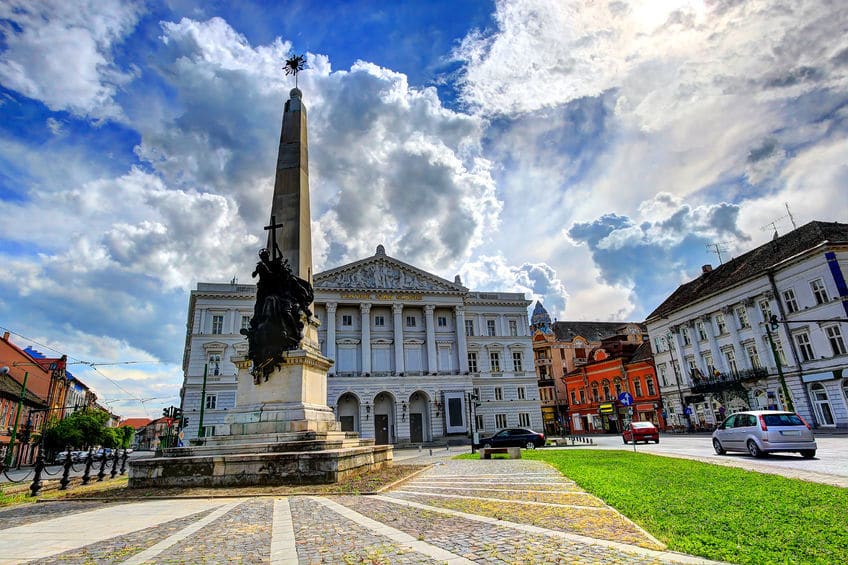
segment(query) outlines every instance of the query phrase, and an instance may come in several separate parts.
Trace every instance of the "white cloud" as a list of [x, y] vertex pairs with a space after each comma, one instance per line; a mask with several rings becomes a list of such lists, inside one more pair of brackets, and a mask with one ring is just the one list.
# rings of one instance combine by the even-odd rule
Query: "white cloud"
[[0, 5], [0, 33], [4, 38], [5, 49], [0, 55], [0, 81], [9, 88], [43, 102], [52, 110], [67, 110], [81, 116], [100, 118], [105, 117], [118, 117], [121, 112], [114, 99], [118, 89], [132, 79], [133, 73], [118, 68], [112, 57], [112, 48], [134, 29], [142, 10], [138, 3], [113, 0], [93, 0], [70, 2], [62, 0], [45, 0], [37, 2], [10, 0]]

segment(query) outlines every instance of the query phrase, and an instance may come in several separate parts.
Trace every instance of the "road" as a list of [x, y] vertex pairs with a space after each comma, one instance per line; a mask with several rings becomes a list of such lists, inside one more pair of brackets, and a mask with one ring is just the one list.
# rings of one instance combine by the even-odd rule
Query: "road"
[[[736, 453], [720, 456], [713, 451], [710, 434], [694, 434], [692, 435], [662, 435], [659, 444], [638, 444], [635, 451], [640, 452], [679, 457], [743, 468], [750, 470], [781, 475], [830, 484], [848, 488], [848, 435], [816, 437], [818, 447], [816, 458], [806, 459], [795, 453], [772, 454], [764, 458], [756, 459], [746, 454]], [[624, 449], [633, 450], [633, 445], [624, 445], [620, 435], [605, 435], [591, 437], [600, 449]]]

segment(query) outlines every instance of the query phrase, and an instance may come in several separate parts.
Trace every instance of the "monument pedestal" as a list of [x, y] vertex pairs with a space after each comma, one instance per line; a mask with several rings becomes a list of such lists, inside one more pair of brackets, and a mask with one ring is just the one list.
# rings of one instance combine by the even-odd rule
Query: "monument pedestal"
[[247, 358], [232, 358], [239, 370], [236, 407], [227, 415], [225, 434], [204, 439], [203, 445], [165, 449], [161, 457], [133, 461], [130, 467], [129, 487], [173, 486], [178, 487], [197, 486], [202, 487], [332, 483], [361, 472], [379, 469], [392, 463], [392, 447], [387, 445], [375, 446], [372, 439], [360, 439], [355, 432], [342, 432], [333, 412], [326, 404], [326, 374], [332, 362], [310, 346], [284, 353], [284, 362], [256, 384], [249, 370], [250, 362]]

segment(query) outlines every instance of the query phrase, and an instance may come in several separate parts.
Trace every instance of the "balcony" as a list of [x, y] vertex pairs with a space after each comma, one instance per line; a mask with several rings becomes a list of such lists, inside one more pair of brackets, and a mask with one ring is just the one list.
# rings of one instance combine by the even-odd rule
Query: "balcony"
[[743, 370], [732, 373], [717, 373], [708, 377], [700, 377], [692, 376], [693, 385], [691, 389], [692, 393], [719, 393], [737, 387], [741, 386], [743, 382], [768, 377], [769, 373], [767, 369], [761, 368], [755, 368], [757, 369]]

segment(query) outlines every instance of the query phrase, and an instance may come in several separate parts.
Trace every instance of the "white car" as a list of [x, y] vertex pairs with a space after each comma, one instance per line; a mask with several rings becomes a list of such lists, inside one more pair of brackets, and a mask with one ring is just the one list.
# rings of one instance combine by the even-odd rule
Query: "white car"
[[712, 441], [716, 454], [723, 455], [729, 451], [747, 452], [754, 457], [762, 457], [775, 452], [797, 452], [806, 458], [814, 458], [817, 446], [811, 427], [797, 414], [792, 412], [767, 410], [737, 412], [724, 420], [712, 434]]

